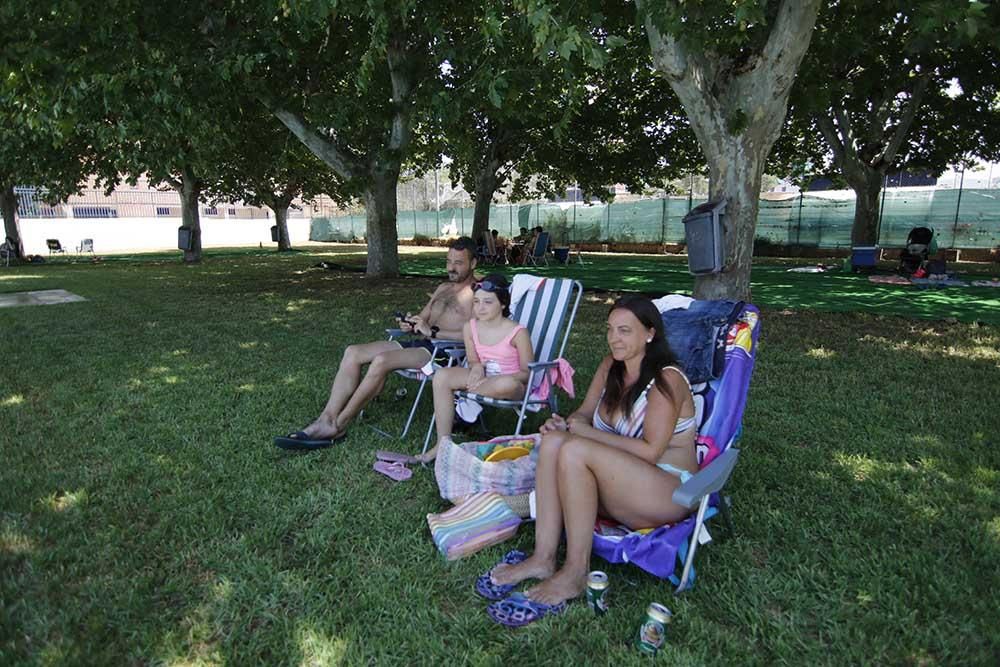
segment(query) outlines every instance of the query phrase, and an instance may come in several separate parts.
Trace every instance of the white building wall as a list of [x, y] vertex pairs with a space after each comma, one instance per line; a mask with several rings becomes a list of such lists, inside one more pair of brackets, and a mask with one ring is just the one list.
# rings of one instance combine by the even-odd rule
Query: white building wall
[[[180, 222], [178, 218], [134, 218], [66, 219], [20, 218], [20, 226], [25, 252], [31, 254], [48, 255], [46, 239], [58, 239], [67, 253], [72, 253], [83, 239], [93, 239], [95, 254], [171, 250], [177, 250], [177, 232]], [[266, 247], [276, 247], [275, 243], [271, 241], [270, 228], [274, 223], [273, 219], [240, 220], [232, 219], [201, 219], [203, 247], [256, 247], [261, 243]], [[311, 220], [307, 218], [288, 219], [289, 236], [293, 246], [308, 241]]]

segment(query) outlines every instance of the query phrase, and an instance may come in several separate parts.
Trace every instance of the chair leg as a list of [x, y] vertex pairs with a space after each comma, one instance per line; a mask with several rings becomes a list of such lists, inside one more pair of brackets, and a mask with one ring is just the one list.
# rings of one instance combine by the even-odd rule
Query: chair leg
[[436, 415], [432, 414], [431, 418], [422, 448], [421, 455], [422, 457], [426, 453], [429, 447], [429, 443], [435, 426], [436, 420]]
[[728, 496], [719, 496], [719, 507], [722, 517], [730, 538], [735, 537], [735, 528], [732, 520], [731, 505], [731, 498]]
[[675, 593], [679, 593], [690, 588], [689, 576], [692, 568], [698, 543], [698, 539], [704, 522], [704, 516], [708, 507], [709, 499], [710, 495], [705, 495], [700, 502], [696, 518], [694, 529], [689, 539], [690, 544], [679, 584], [675, 590]]
[[429, 378], [425, 377], [421, 381], [418, 390], [408, 417], [401, 434], [400, 435], [400, 439], [406, 436], [411, 425], [420, 402], [421, 397], [428, 379]]
[[526, 401], [522, 405], [520, 409], [517, 423], [514, 435], [521, 436], [521, 429], [525, 416], [527, 405]]

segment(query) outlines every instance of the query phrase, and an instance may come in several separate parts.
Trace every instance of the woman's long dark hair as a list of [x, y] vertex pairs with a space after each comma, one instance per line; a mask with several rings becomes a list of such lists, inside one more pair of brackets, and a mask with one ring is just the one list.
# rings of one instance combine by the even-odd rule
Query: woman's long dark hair
[[649, 382], [653, 379], [658, 390], [673, 401], [674, 397], [660, 370], [667, 366], [676, 364], [677, 360], [666, 341], [664, 328], [660, 314], [655, 305], [647, 298], [639, 296], [626, 296], [618, 299], [609, 312], [619, 309], [625, 309], [634, 314], [644, 328], [654, 330], [652, 341], [647, 343], [644, 356], [640, 366], [640, 373], [636, 382], [629, 387], [625, 387], [625, 362], [616, 360], [612, 362], [606, 382], [603, 403], [610, 417], [620, 409], [627, 420], [631, 415], [632, 407]]

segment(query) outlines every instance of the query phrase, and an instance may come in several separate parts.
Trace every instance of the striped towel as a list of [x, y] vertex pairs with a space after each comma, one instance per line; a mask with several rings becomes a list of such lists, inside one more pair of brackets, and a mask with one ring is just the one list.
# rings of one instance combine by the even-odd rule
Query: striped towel
[[433, 541], [446, 560], [455, 560], [512, 537], [516, 532], [521, 520], [509, 507], [498, 494], [491, 492], [483, 492], [471, 496], [463, 503], [445, 512], [438, 514], [428, 514], [427, 519]]

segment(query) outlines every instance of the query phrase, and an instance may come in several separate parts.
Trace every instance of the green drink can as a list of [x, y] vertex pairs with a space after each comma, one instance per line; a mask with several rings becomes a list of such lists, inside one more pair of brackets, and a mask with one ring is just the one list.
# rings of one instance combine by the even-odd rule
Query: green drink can
[[587, 602], [589, 607], [599, 616], [605, 615], [609, 607], [607, 600], [607, 594], [609, 586], [609, 579], [607, 574], [601, 571], [593, 571], [588, 574], [587, 587]]
[[642, 652], [654, 657], [666, 642], [666, 629], [672, 618], [672, 612], [664, 606], [655, 602], [650, 604], [647, 610], [645, 619], [639, 629], [636, 641], [637, 648]]

